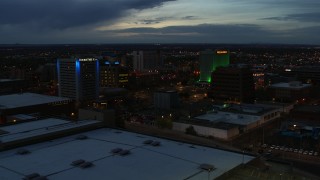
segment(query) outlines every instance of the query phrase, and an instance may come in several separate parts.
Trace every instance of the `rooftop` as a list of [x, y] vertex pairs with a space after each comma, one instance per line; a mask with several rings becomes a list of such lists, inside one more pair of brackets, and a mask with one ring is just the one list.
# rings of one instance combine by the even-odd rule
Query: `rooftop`
[[233, 124], [242, 125], [247, 125], [255, 122], [259, 120], [260, 118], [259, 116], [255, 115], [241, 114], [228, 112], [216, 111], [214, 112], [205, 114], [195, 117], [197, 119], [205, 120], [216, 123], [221, 122]]
[[20, 81], [24, 81], [21, 79], [0, 79], [0, 83], [3, 82], [11, 82]]
[[6, 126], [4, 126], [0, 127], [0, 131], [5, 132], [5, 133], [0, 135], [0, 139], [2, 143], [13, 142], [11, 141], [21, 140], [42, 135], [74, 128], [84, 126], [91, 124], [97, 123], [100, 121], [89, 120], [85, 120], [81, 121], [73, 122], [66, 120], [54, 118], [49, 118], [45, 119], [27, 122]]
[[320, 113], [320, 105], [298, 105], [294, 107], [293, 111], [296, 112], [312, 113]]
[[283, 106], [272, 104], [273, 105], [267, 104], [247, 104], [241, 103], [243, 104], [226, 104], [222, 105], [214, 104], [213, 107], [214, 110], [217, 110], [225, 112], [229, 112], [237, 114], [243, 114], [254, 115], [259, 116], [274, 110], [278, 109]]
[[237, 153], [174, 141], [113, 129], [105, 128], [87, 132], [81, 134], [83, 138], [78, 138], [79, 134], [32, 145], [17, 149], [13, 149], [8, 151], [0, 152], [0, 179], [6, 180], [21, 179], [30, 174], [36, 173], [50, 180], [59, 179], [83, 179], [81, 180], [118, 179], [190, 179], [194, 180], [199, 179], [215, 178], [225, 173], [243, 162], [246, 163], [254, 158], [254, 157]]
[[6, 95], [0, 96], [0, 109], [4, 109], [17, 108], [21, 107], [38, 105], [56, 102], [63, 101], [67, 101], [71, 99], [67, 98], [54, 96], [51, 96], [39, 94], [31, 93], [19, 93], [21, 94], [16, 94]]
[[278, 88], [293, 89], [302, 89], [307, 87], [311, 87], [311, 85], [309, 84], [304, 84], [297, 82], [291, 82], [289, 83], [278, 83], [270, 85], [270, 88]]

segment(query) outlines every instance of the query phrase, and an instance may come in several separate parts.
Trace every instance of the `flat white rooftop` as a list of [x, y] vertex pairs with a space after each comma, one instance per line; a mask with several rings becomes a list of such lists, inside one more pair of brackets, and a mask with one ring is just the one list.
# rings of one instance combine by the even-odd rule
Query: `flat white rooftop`
[[21, 120], [29, 120], [37, 118], [35, 117], [30, 115], [24, 114], [15, 114], [17, 115], [12, 115], [8, 117], [13, 118]]
[[260, 120], [260, 118], [259, 116], [244, 114], [239, 114], [230, 112], [226, 112], [216, 111], [217, 112], [205, 114], [195, 117], [196, 119], [207, 120], [213, 122], [217, 122], [215, 123], [221, 122], [234, 124], [243, 125], [247, 125], [255, 122], [259, 120]]
[[39, 94], [31, 93], [22, 93], [20, 94], [16, 94], [6, 95], [0, 96], [0, 109], [18, 108], [21, 107], [37, 105], [51, 103], [55, 102], [71, 100], [68, 98], [53, 96], [51, 96]]
[[[21, 179], [26, 175], [34, 173], [38, 173], [50, 180], [72, 179], [91, 180], [103, 180], [107, 179], [118, 180], [130, 179], [153, 180], [179, 180], [186, 179], [199, 180], [208, 179], [208, 175], [212, 180], [244, 162], [246, 163], [254, 158], [254, 157], [237, 153], [206, 147], [179, 142], [118, 130], [104, 128], [83, 133], [87, 138], [82, 140], [77, 139], [78, 135], [71, 136], [23, 147], [23, 148], [31, 152], [24, 155], [17, 154], [17, 149], [0, 152], [0, 180], [6, 180]], [[93, 167], [83, 168], [71, 165], [72, 162], [81, 159], [93, 163]], [[124, 156], [113, 154], [110, 151], [116, 148], [130, 150], [129, 154]], [[213, 165], [216, 169], [209, 172], [200, 168], [202, 163]], [[143, 142], [147, 140], [160, 141], [160, 146], [145, 145]]]
[[6, 126], [0, 127], [0, 130], [8, 133], [0, 135], [0, 141], [4, 143], [18, 140], [22, 140], [28, 138], [60, 131], [70, 129], [87, 125], [97, 123], [100, 121], [90, 120], [86, 120], [75, 122], [73, 122], [65, 120], [53, 118], [47, 118], [49, 119], [45, 119], [27, 122]]
[[311, 85], [309, 84], [300, 84], [296, 85], [289, 83], [278, 83], [270, 85], [271, 88], [278, 88], [293, 89], [302, 89], [307, 87], [311, 87]]
[[21, 81], [23, 79], [0, 79], [0, 83], [3, 82], [8, 82]]

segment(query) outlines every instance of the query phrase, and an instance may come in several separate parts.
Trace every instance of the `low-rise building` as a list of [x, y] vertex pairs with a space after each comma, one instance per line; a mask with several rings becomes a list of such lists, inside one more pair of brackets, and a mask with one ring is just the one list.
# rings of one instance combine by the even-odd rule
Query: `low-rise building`
[[[82, 134], [75, 134], [66, 136], [41, 143], [25, 145], [5, 151], [0, 151], [0, 177], [5, 180], [20, 179], [80, 179], [84, 180], [114, 179], [150, 179], [154, 180], [173, 179], [215, 179], [224, 174], [237, 167], [252, 161], [256, 157], [242, 153], [234, 152], [181, 142], [140, 134], [128, 132], [116, 129], [102, 128], [100, 129], [79, 132]], [[33, 128], [28, 125], [32, 133], [52, 132], [56, 129], [67, 129], [76, 126], [81, 126], [81, 124], [70, 123], [59, 120], [47, 120], [51, 122], [37, 122], [37, 128]], [[17, 128], [25, 131], [29, 128], [25, 126]], [[83, 123], [90, 123], [90, 121], [84, 121]]]
[[275, 101], [286, 102], [300, 101], [304, 101], [309, 98], [311, 90], [311, 84], [304, 84], [298, 81], [291, 81], [293, 82], [285, 83], [280, 83], [272, 84], [268, 89], [270, 95]]
[[274, 107], [267, 105], [266, 106], [259, 104], [260, 105], [238, 104], [234, 104], [230, 106], [226, 106], [222, 108], [216, 108], [210, 111], [205, 114], [188, 119], [181, 119], [177, 121], [173, 122], [173, 129], [179, 131], [185, 132], [188, 127], [192, 126], [198, 135], [206, 136], [210, 137], [219, 138], [224, 140], [228, 140], [242, 133], [250, 130], [256, 128], [263, 126], [263, 124], [267, 123], [277, 118], [279, 118], [283, 109], [282, 107]]
[[68, 98], [52, 96], [45, 95], [32, 93], [20, 93], [18, 94], [13, 94], [0, 96], [0, 124], [7, 123], [7, 116], [10, 116], [20, 114], [30, 114], [35, 113], [42, 114], [59, 115], [63, 115], [68, 116], [72, 113], [75, 113], [75, 101]]

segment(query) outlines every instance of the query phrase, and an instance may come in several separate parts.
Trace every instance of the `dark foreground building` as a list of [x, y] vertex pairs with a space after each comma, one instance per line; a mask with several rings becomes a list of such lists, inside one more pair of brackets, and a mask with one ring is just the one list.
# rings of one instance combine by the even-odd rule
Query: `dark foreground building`
[[216, 100], [236, 102], [253, 103], [254, 101], [254, 87], [253, 76], [252, 72], [248, 67], [244, 66], [230, 66], [226, 67], [220, 67], [215, 70], [212, 74], [211, 89], [208, 94], [209, 96]]

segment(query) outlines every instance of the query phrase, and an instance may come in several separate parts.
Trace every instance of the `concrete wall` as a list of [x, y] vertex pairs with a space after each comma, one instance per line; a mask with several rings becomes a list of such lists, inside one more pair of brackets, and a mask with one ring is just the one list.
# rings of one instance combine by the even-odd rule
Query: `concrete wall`
[[90, 110], [84, 109], [79, 109], [79, 120], [90, 120], [88, 119], [95, 120], [103, 121], [105, 120], [104, 117], [104, 113], [102, 112]]
[[106, 125], [113, 126], [115, 125], [115, 112], [114, 110], [110, 110], [98, 111], [87, 109], [79, 109], [79, 120], [98, 120], [104, 122], [105, 122]]
[[[196, 125], [192, 125], [197, 133], [199, 134], [197, 135], [207, 136], [211, 136], [213, 137], [222, 139], [227, 140], [230, 138], [239, 134], [239, 132], [238, 128], [235, 128], [227, 130], [210, 127], [200, 126]], [[191, 124], [182, 123], [178, 122], [173, 122], [173, 130], [182, 131], [180, 132], [185, 132], [186, 128], [188, 128]]]

